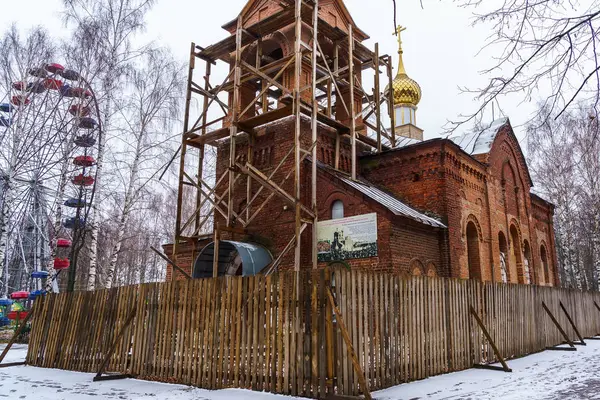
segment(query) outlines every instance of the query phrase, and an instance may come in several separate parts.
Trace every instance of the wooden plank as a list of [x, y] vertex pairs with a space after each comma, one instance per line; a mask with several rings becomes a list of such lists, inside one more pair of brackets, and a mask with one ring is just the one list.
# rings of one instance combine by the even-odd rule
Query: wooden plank
[[312, 271], [311, 300], [311, 326], [311, 383], [313, 392], [313, 396], [315, 394], [319, 383], [318, 380], [319, 368], [319, 360], [318, 343], [319, 337], [318, 320], [319, 322], [318, 313], [318, 299], [319, 301], [318, 292], [318, 280], [319, 276], [317, 272]]
[[350, 358], [352, 359], [353, 366], [356, 371], [363, 395], [366, 400], [371, 400], [372, 398], [366, 381], [361, 367], [359, 363], [355, 352], [352, 345], [352, 342], [347, 329], [344, 323], [342, 315], [336, 304], [331, 291], [331, 288], [327, 288], [326, 292], [329, 302], [335, 313], [337, 320], [338, 325], [348, 349]]
[[273, 318], [272, 309], [272, 297], [273, 293], [272, 291], [273, 287], [272, 276], [270, 275], [265, 277], [265, 352], [264, 357], [265, 367], [264, 374], [265, 372], [264, 390], [273, 392], [273, 385], [271, 364], [274, 353], [272, 347], [272, 316]]

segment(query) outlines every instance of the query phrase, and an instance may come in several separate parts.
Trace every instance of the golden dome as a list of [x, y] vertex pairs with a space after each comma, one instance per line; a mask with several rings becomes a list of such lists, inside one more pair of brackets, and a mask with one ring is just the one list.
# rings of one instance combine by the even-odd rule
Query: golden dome
[[393, 91], [394, 105], [410, 105], [416, 107], [419, 103], [421, 99], [422, 93], [421, 89], [418, 83], [409, 77], [406, 73], [403, 62], [403, 52], [402, 47], [401, 32], [407, 29], [399, 26], [397, 32], [399, 44], [399, 63], [397, 75], [393, 81]]

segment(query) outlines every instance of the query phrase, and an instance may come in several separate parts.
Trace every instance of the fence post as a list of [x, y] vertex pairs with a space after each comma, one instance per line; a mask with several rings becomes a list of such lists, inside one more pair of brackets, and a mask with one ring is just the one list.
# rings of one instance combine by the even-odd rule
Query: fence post
[[[333, 312], [332, 305], [326, 300], [325, 314], [326, 320], [326, 348], [327, 370], [327, 391], [330, 395], [334, 394], [334, 353], [334, 349], [333, 320]], [[326, 292], [331, 290], [331, 272], [330, 268], [326, 268], [325, 273], [325, 286]]]
[[450, 307], [450, 279], [448, 278], [444, 280], [445, 291], [444, 289], [444, 298], [446, 314], [446, 340], [447, 346], [446, 350], [447, 354], [447, 360], [448, 372], [454, 371], [454, 364], [452, 356], [454, 349], [452, 330], [451, 316]]

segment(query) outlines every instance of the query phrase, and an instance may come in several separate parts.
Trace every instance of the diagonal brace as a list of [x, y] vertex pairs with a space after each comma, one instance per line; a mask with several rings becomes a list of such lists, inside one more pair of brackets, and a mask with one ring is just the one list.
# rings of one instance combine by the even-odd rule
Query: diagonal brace
[[560, 302], [560, 306], [563, 311], [565, 314], [570, 324], [574, 330], [579, 339], [580, 343], [573, 343], [576, 344], [583, 345], [585, 346], [586, 344], [583, 338], [575, 324], [570, 315], [563, 304], [561, 300]]
[[[133, 320], [137, 313], [137, 306], [134, 306], [133, 310], [132, 310], [118, 334], [108, 351], [96, 375], [93, 379], [94, 382], [108, 379], [103, 377], [102, 376], [106, 369], [111, 358], [115, 351], [117, 346], [122, 339], [126, 330]], [[119, 377], [125, 377], [123, 378], [131, 377], [128, 375], [119, 375]]]
[[[512, 369], [508, 365], [505, 360], [500, 353], [500, 352], [491, 336], [480, 317], [478, 315], [475, 309], [470, 305], [470, 312], [483, 332], [486, 338], [490, 344], [497, 358], [501, 364], [503, 372], [512, 372]], [[496, 369], [491, 366], [481, 365], [476, 365], [475, 367], [483, 368]]]
[[[566, 342], [570, 347], [569, 351], [576, 351], [575, 345], [574, 344], [568, 336], [560, 324], [549, 309], [546, 304], [542, 300], [542, 306], [549, 316], [562, 335]], [[553, 347], [549, 347], [546, 349], [551, 350], [561, 350], [565, 348], [560, 348], [555, 346]]]

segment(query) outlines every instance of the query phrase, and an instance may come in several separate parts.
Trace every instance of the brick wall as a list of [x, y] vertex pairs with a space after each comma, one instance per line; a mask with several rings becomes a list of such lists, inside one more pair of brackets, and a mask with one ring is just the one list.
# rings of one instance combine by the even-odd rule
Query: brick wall
[[[479, 234], [478, 252], [481, 278], [488, 281], [501, 281], [499, 233], [503, 233], [508, 242], [507, 256], [509, 281], [515, 283], [527, 282], [525, 256], [529, 257], [529, 281], [539, 284], [556, 284], [558, 277], [556, 270], [553, 225], [553, 208], [548, 204], [538, 199], [533, 213], [530, 193], [531, 185], [526, 165], [517, 140], [509, 126], [497, 134], [491, 153], [470, 157], [449, 140], [435, 139], [378, 155], [367, 156], [361, 159], [361, 173], [368, 179], [379, 184], [410, 205], [424, 212], [438, 215], [448, 227], [447, 238], [440, 241], [442, 247], [441, 266], [447, 268], [449, 276], [465, 278], [470, 278], [468, 243], [466, 232], [467, 224], [473, 222]], [[552, 281], [546, 282], [543, 277], [540, 253], [541, 245], [547, 249], [549, 269]], [[449, 260], [443, 260], [445, 251]]]

